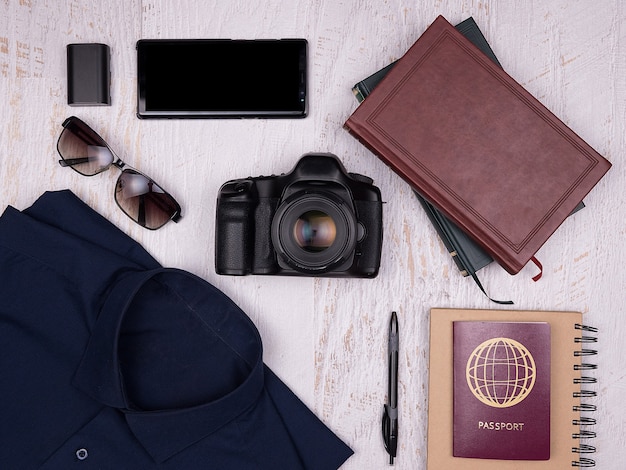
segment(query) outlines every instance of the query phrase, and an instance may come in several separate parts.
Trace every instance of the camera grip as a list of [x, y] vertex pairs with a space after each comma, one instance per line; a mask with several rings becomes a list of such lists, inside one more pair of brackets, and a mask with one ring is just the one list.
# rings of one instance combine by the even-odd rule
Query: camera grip
[[218, 201], [217, 212], [215, 250], [215, 265], [216, 273], [227, 275], [245, 275], [251, 272], [250, 254], [253, 253], [254, 238], [251, 223], [254, 218], [252, 205], [235, 201]]
[[383, 233], [382, 228], [383, 224], [382, 219], [382, 201], [356, 200], [355, 204], [358, 218], [362, 224], [366, 227], [366, 234], [363, 240], [359, 244], [359, 248], [360, 256], [357, 257], [356, 266], [360, 272], [366, 275], [366, 277], [375, 277], [378, 272], [380, 264], [382, 247]]

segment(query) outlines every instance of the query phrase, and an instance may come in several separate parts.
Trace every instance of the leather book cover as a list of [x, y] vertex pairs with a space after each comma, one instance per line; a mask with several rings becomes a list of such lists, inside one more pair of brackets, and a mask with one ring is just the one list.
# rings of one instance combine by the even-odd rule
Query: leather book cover
[[511, 460], [548, 460], [550, 455], [550, 324], [543, 322], [500, 322], [458, 321], [453, 323], [453, 457]]
[[345, 126], [354, 136], [409, 183], [416, 190], [476, 241], [511, 274], [519, 272], [612, 165], [592, 148], [444, 19], [440, 15], [346, 121]]
[[[429, 219], [432, 223], [462, 275], [467, 276], [473, 275], [479, 270], [494, 260], [475, 242], [416, 191], [414, 191], [415, 196], [423, 207]], [[469, 17], [454, 27], [459, 31], [481, 50], [482, 52], [499, 66], [501, 66], [493, 51], [473, 18]], [[396, 62], [390, 64], [355, 84], [352, 90], [357, 100], [361, 102], [368, 96], [393, 67]]]
[[[476, 272], [492, 262], [494, 260], [486, 252], [463, 231], [416, 191], [414, 193], [421, 204], [458, 268], [463, 276], [474, 276]], [[454, 26], [458, 31], [466, 37], [497, 65], [502, 67], [479, 27], [472, 16]], [[352, 91], [358, 101], [362, 102], [395, 65], [395, 61], [354, 85]], [[583, 208], [585, 204], [581, 201], [574, 211], [575, 212]]]

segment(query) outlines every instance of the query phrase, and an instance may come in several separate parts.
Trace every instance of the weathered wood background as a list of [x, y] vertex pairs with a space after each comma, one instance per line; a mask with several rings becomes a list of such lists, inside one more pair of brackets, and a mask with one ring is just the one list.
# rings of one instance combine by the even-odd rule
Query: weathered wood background
[[[267, 364], [356, 452], [342, 468], [359, 470], [387, 467], [380, 429], [381, 410], [386, 397], [386, 331], [390, 310], [398, 310], [401, 329], [400, 397], [401, 431], [397, 469], [425, 469], [428, 395], [428, 312], [431, 307], [495, 308], [468, 278], [461, 277], [408, 186], [342, 129], [342, 124], [357, 105], [350, 86], [403, 54], [439, 13], [455, 24], [473, 15], [504, 68], [615, 166], [585, 200], [587, 208], [568, 219], [538, 254], [544, 266], [543, 278], [534, 284], [535, 267], [529, 266], [514, 277], [493, 264], [479, 273], [492, 297], [514, 299], [516, 309], [583, 310], [587, 322], [600, 327], [598, 464], [603, 469], [623, 468], [626, 457], [626, 355], [622, 346], [626, 338], [624, 249], [626, 229], [626, 4], [618, 0], [491, 1], [323, 0], [180, 0], [79, 1], [3, 0], [0, 5], [0, 206], [28, 207], [43, 191], [69, 188], [145, 247], [163, 264], [194, 272], [221, 288], [247, 312], [261, 331]], [[302, 153], [314, 151], [333, 152], [341, 158], [348, 170], [372, 176], [386, 200], [381, 274], [374, 280], [265, 277], [222, 277], [215, 274], [213, 262], [216, 194], [220, 185], [228, 179], [289, 171]], [[141, 121], [136, 118], [136, 41], [141, 38], [195, 38], [199, 37], [254, 38], [304, 37], [310, 42], [310, 116], [303, 120], [255, 120]], [[155, 178], [183, 204], [183, 221], [153, 233], [137, 227], [120, 212], [112, 198], [116, 172], [87, 179], [58, 166], [55, 146], [62, 120], [73, 113], [94, 126], [126, 162]], [[65, 45], [78, 42], [104, 42], [112, 47], [112, 107], [69, 108], [66, 103]]]

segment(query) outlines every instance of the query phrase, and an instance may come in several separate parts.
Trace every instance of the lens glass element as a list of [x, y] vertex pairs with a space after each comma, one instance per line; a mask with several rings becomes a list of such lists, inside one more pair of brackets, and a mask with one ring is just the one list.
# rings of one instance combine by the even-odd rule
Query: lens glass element
[[331, 246], [336, 239], [337, 229], [335, 222], [332, 217], [324, 212], [317, 210], [310, 210], [301, 215], [295, 222], [293, 232], [294, 239], [299, 247], [309, 252], [319, 252], [324, 250]]
[[280, 203], [272, 219], [271, 230], [272, 244], [276, 252], [278, 261], [285, 269], [293, 269], [303, 273], [317, 275], [335, 270], [341, 271], [348, 268], [354, 256], [357, 240], [357, 220], [350, 204], [332, 191], [325, 191], [315, 188], [315, 190], [303, 190], [290, 195]]
[[149, 229], [158, 229], [175, 216], [180, 213], [180, 207], [176, 201], [157, 184], [151, 179], [133, 169], [125, 169], [118, 179], [115, 191], [115, 199], [121, 209], [132, 219], [139, 224]]
[[57, 148], [60, 155], [64, 162], [64, 166], [68, 166], [83, 175], [88, 176], [94, 175], [108, 169], [114, 160], [114, 156], [103, 139], [95, 132], [80, 120], [76, 119], [72, 119], [66, 125], [61, 135], [57, 144]]

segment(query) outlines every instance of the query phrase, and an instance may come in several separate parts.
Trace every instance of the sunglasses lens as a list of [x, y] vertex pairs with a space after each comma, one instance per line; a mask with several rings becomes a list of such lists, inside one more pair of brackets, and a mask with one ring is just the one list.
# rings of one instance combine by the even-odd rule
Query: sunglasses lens
[[70, 167], [79, 173], [86, 176], [91, 176], [106, 170], [114, 162], [114, 157], [107, 145], [102, 138], [84, 123], [76, 118], [70, 118], [65, 124], [64, 129], [59, 138], [57, 145], [57, 149], [65, 165]]
[[181, 210], [179, 205], [173, 198], [151, 179], [132, 169], [125, 169], [118, 179], [115, 191], [115, 199], [120, 208], [133, 220], [144, 227], [154, 230], [161, 227], [170, 220], [175, 218], [179, 215]]

